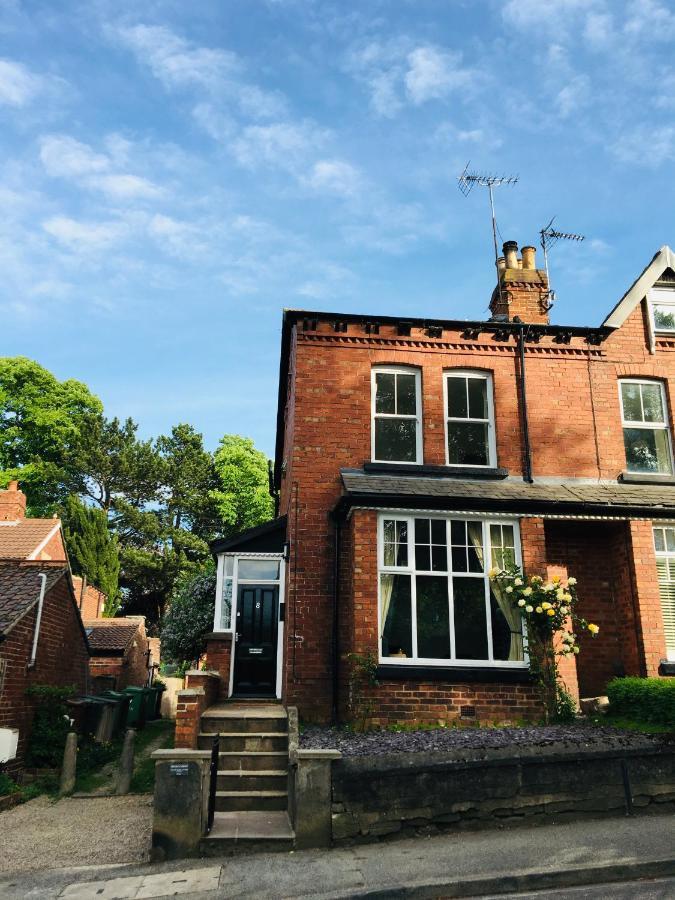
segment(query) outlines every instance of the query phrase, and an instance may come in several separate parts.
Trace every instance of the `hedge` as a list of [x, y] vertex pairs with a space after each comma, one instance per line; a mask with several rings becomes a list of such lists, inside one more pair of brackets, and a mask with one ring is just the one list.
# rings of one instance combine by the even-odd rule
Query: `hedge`
[[675, 679], [627, 677], [613, 679], [607, 686], [607, 694], [610, 704], [609, 713], [663, 726], [675, 728]]

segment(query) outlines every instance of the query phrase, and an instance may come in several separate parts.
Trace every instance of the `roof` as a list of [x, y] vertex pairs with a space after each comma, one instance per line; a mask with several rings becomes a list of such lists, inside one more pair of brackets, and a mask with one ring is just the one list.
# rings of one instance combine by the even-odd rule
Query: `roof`
[[675, 484], [646, 485], [611, 483], [591, 483], [578, 481], [538, 482], [531, 484], [514, 480], [497, 481], [467, 480], [445, 477], [432, 477], [391, 474], [370, 474], [361, 470], [343, 469], [341, 473], [345, 494], [338, 503], [335, 511], [339, 516], [353, 506], [366, 504], [384, 508], [403, 504], [415, 508], [431, 508], [468, 511], [504, 511], [516, 514], [591, 516], [626, 518], [675, 518]]
[[83, 623], [86, 631], [90, 647], [93, 655], [124, 655], [138, 632], [140, 622], [136, 620], [110, 618], [106, 619], [88, 620]]
[[14, 626], [38, 602], [42, 581], [38, 576], [41, 572], [47, 575], [45, 592], [49, 591], [68, 571], [67, 567], [48, 566], [43, 568], [36, 565], [22, 565], [18, 562], [0, 562], [0, 634], [7, 634]]
[[34, 558], [41, 548], [47, 541], [61, 526], [60, 520], [52, 518], [46, 519], [29, 518], [13, 521], [0, 521], [0, 560], [14, 559], [23, 560]]
[[218, 554], [228, 552], [283, 553], [286, 537], [286, 529], [287, 519], [285, 515], [252, 528], [231, 537], [217, 539], [211, 542], [210, 547], [212, 554]]
[[603, 322], [603, 326], [614, 328], [619, 328], [632, 312], [646, 296], [648, 292], [663, 275], [665, 271], [669, 269], [675, 272], [675, 254], [669, 246], [664, 245], [657, 252], [649, 263], [621, 299], [615, 306]]

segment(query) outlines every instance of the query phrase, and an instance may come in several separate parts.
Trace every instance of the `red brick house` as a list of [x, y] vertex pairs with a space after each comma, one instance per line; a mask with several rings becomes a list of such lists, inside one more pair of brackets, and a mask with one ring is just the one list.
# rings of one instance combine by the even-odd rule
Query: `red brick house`
[[[0, 747], [13, 747], [12, 733], [18, 732], [18, 745], [5, 767], [12, 775], [22, 768], [34, 714], [34, 703], [26, 692], [31, 685], [73, 686], [80, 694], [88, 691], [89, 647], [77, 606], [68, 567], [62, 563], [40, 563], [15, 561], [0, 561]], [[7, 757], [0, 751], [0, 763]]]
[[672, 438], [675, 406], [675, 253], [663, 246], [599, 327], [553, 325], [548, 321], [552, 298], [545, 271], [536, 268], [534, 248], [505, 244], [487, 320], [456, 321], [285, 310], [283, 318], [275, 470], [279, 515], [273, 522], [212, 546], [218, 561], [216, 616], [208, 647], [209, 668], [219, 671], [221, 696], [271, 697], [298, 706], [303, 719], [324, 721], [350, 716], [352, 654], [375, 661], [378, 685], [369, 689], [374, 719], [382, 723], [406, 720], [511, 720], [540, 714], [518, 617], [495, 595], [486, 573], [491, 566], [512, 559], [530, 572], [576, 575], [582, 615], [600, 625], [599, 638], [560, 666], [568, 689], [577, 696], [599, 695], [613, 676], [675, 674], [675, 485]]
[[128, 686], [144, 686], [148, 684], [150, 672], [154, 663], [145, 626], [145, 619], [142, 615], [129, 617], [85, 619], [83, 624], [86, 631], [91, 651], [90, 669], [93, 691], [98, 692], [110, 689], [119, 691]]

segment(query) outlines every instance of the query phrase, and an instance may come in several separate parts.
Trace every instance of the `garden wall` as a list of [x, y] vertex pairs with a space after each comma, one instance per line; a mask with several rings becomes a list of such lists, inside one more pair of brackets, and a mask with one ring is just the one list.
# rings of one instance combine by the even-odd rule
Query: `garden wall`
[[[509, 757], [488, 754], [486, 759], [458, 759], [446, 753], [404, 753], [381, 756], [343, 758], [332, 763], [332, 836], [335, 844], [374, 840], [386, 835], [493, 827], [501, 825], [548, 823], [574, 818], [624, 814], [630, 806], [635, 813], [675, 811], [675, 744], [663, 748], [638, 750], [550, 753], [532, 752]], [[628, 798], [624, 783], [624, 768], [629, 783]]]

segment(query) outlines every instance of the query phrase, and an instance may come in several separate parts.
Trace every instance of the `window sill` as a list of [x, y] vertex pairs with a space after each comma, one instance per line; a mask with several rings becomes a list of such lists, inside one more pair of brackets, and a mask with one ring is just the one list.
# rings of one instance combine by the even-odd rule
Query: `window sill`
[[394, 665], [380, 664], [377, 669], [376, 675], [379, 680], [420, 680], [453, 683], [457, 682], [527, 684], [534, 682], [528, 667], [519, 667], [479, 666], [474, 667], [454, 666]]
[[477, 478], [489, 480], [499, 480], [504, 479], [509, 475], [508, 470], [496, 467], [441, 466], [416, 464], [375, 462], [366, 462], [363, 466], [364, 471], [370, 473], [410, 474], [419, 476], [467, 478]]
[[636, 473], [624, 471], [620, 474], [618, 479], [621, 483], [632, 484], [675, 484], [675, 476], [667, 474], [647, 473]]

